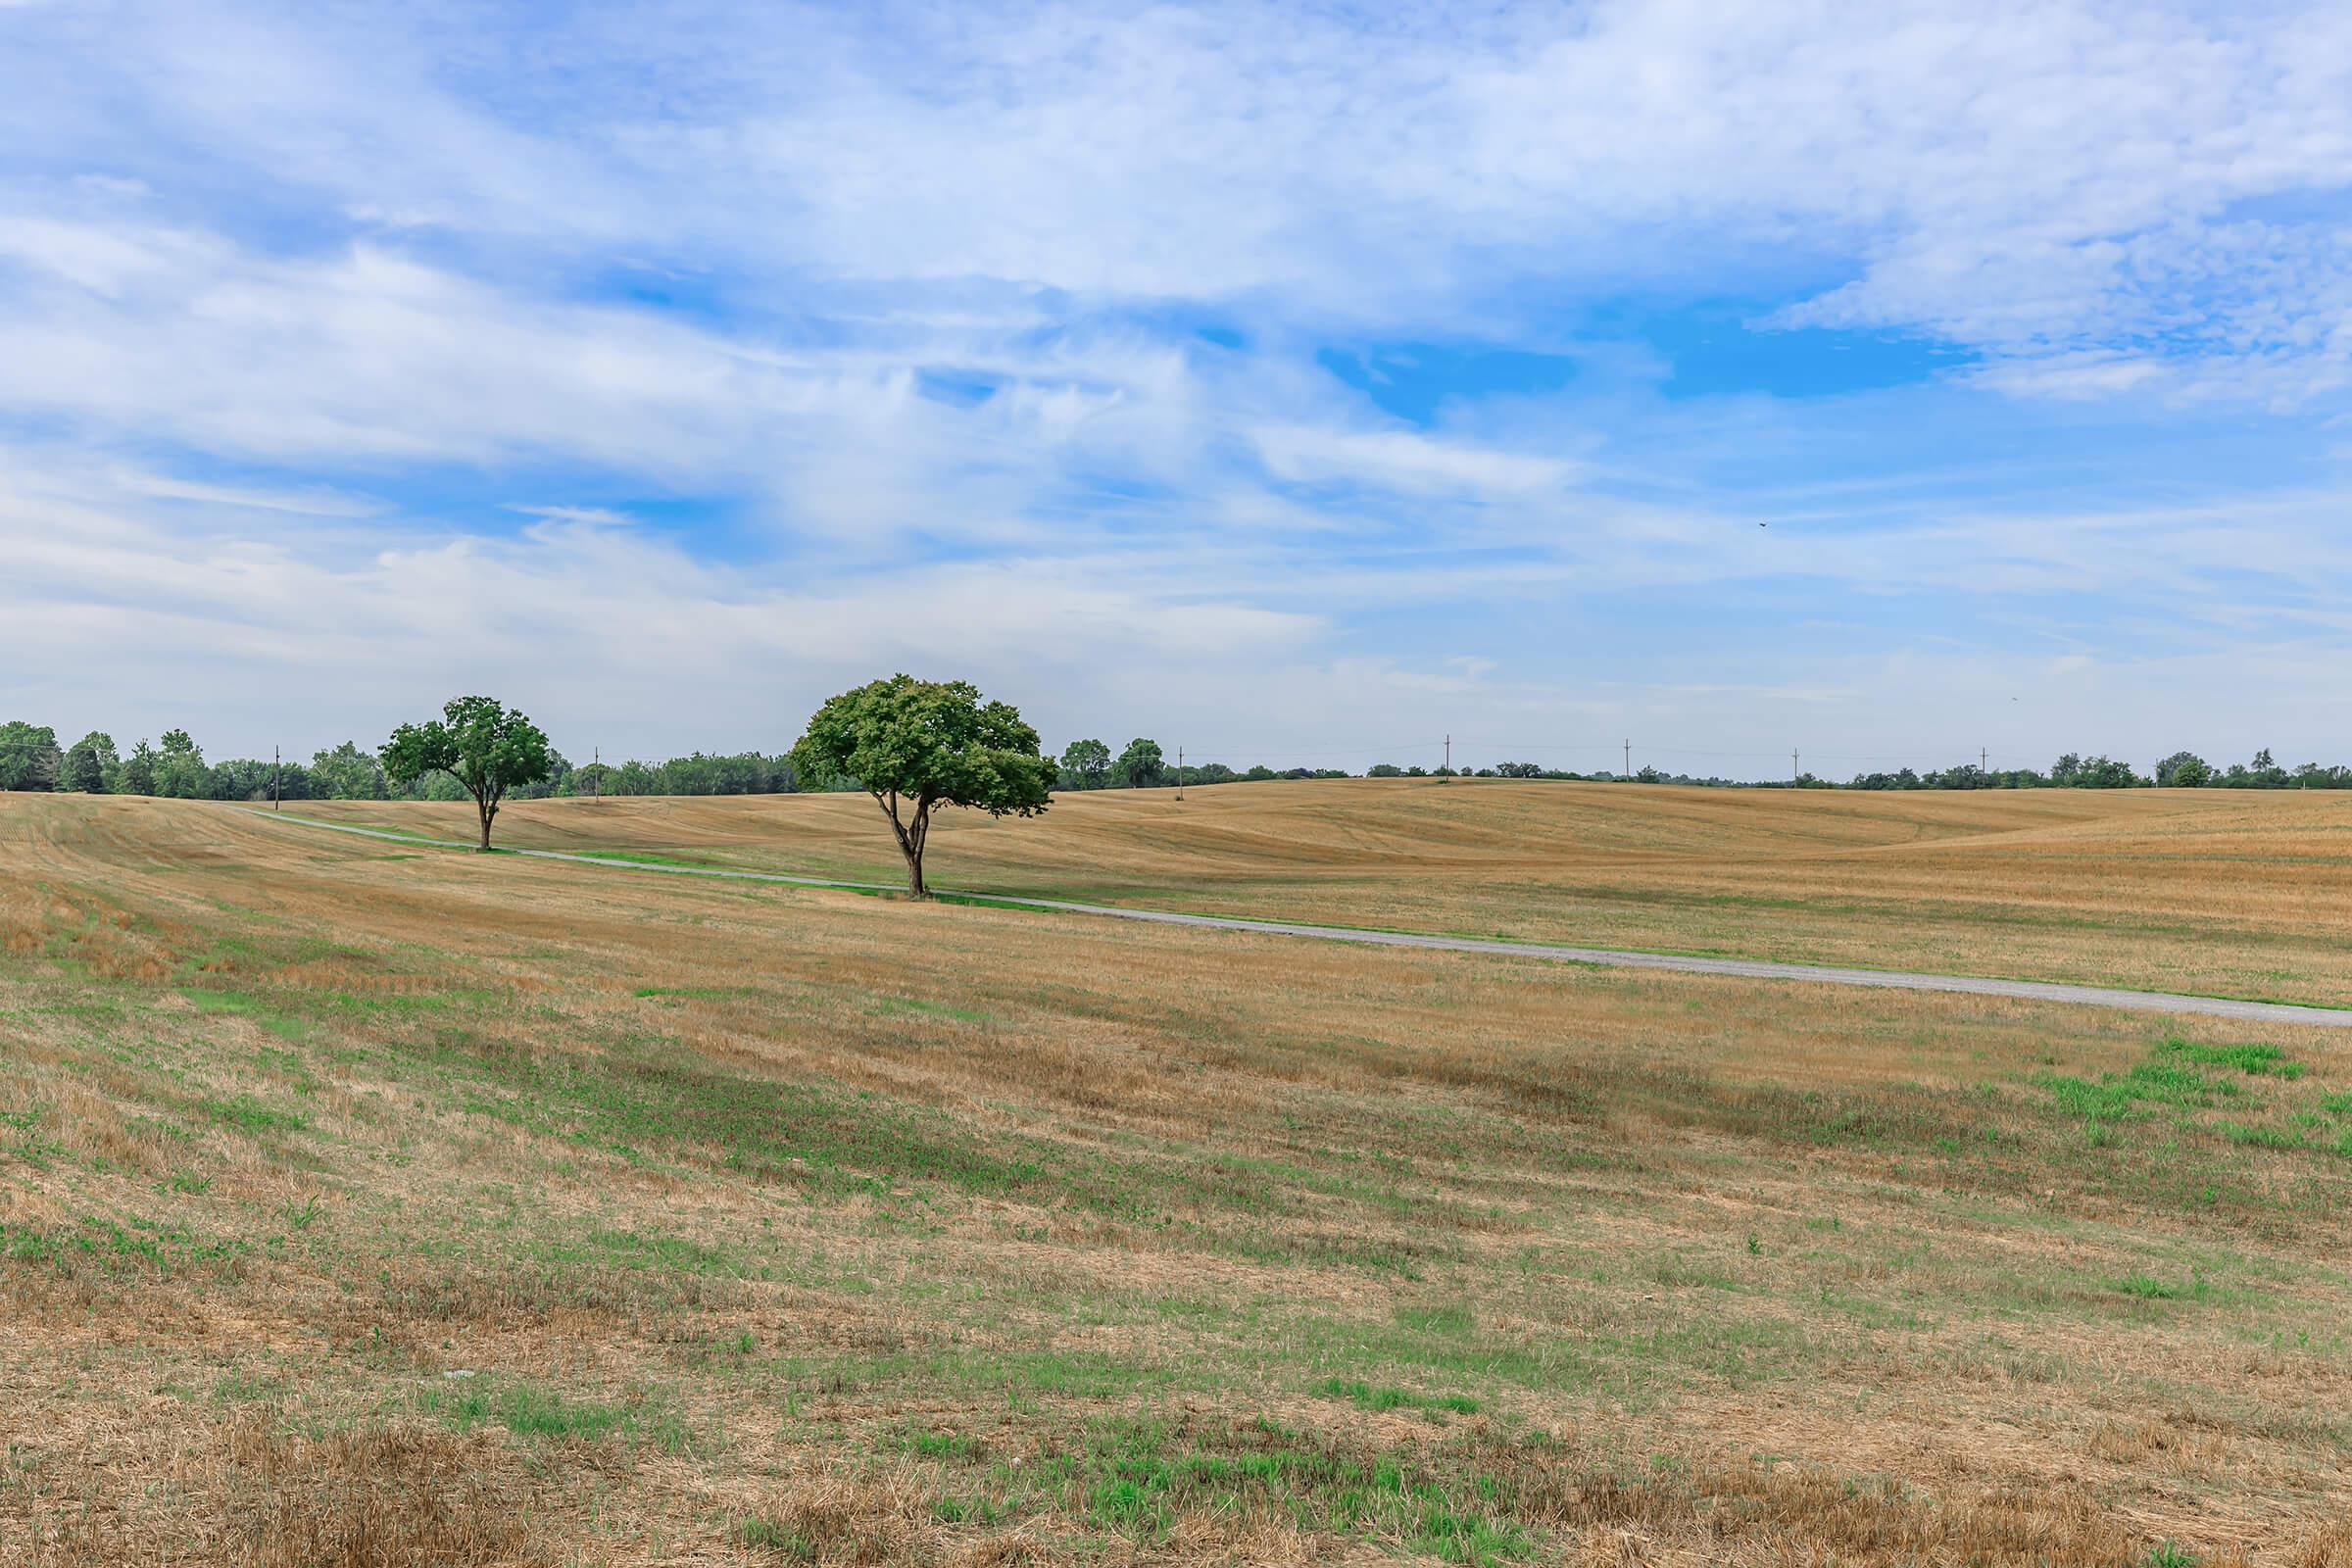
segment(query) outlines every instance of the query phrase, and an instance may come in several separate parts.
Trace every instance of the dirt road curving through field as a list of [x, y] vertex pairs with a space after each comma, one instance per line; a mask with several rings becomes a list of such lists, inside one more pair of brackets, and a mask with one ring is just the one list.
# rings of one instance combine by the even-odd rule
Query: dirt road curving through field
[[[998, 905], [1149, 922], [1364, 945], [1483, 954], [1589, 965], [2042, 1001], [2155, 1013], [2206, 1015], [2243, 1021], [2352, 1028], [2352, 1009], [2038, 981], [1805, 964], [1507, 941], [1207, 915], [993, 894], [960, 894], [940, 890], [951, 897], [966, 897]], [[859, 891], [892, 891], [895, 885], [797, 876], [783, 873], [684, 865], [582, 853], [516, 848], [502, 854], [654, 873]], [[249, 814], [279, 824], [469, 851], [469, 844], [247, 808]]]

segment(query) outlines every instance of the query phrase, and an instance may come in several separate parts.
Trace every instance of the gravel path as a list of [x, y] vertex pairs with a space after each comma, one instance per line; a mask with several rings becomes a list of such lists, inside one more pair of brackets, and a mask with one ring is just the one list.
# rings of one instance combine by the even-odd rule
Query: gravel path
[[[981, 894], [990, 903], [1164, 924], [1376, 946], [1473, 953], [1602, 966], [2035, 1000], [2158, 1013], [2210, 1015], [2240, 1021], [2352, 1028], [2352, 1010], [2059, 983], [1854, 968], [1489, 940], [1170, 912], [1062, 901]], [[504, 854], [656, 873], [866, 891], [893, 891], [896, 885], [842, 881], [775, 873], [656, 863], [580, 853], [510, 848]], [[471, 850], [472, 845], [245, 808], [266, 820], [392, 841]]]

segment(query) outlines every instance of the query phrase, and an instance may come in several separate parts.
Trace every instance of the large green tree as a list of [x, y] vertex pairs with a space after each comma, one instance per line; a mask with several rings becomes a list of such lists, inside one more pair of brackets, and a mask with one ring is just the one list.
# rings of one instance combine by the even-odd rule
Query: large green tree
[[983, 810], [994, 816], [1033, 816], [1047, 809], [1057, 764], [1040, 754], [1039, 737], [1012, 707], [1001, 702], [983, 702], [977, 688], [965, 681], [929, 682], [901, 673], [835, 696], [818, 710], [789, 756], [804, 776], [851, 775], [871, 795], [888, 819], [906, 862], [909, 896], [924, 899], [923, 854], [934, 809], [941, 805]]
[[337, 800], [381, 800], [386, 794], [383, 772], [376, 758], [349, 740], [332, 750], [316, 752], [309, 771], [316, 793], [321, 798]]
[[554, 765], [548, 739], [526, 716], [486, 696], [458, 697], [445, 704], [442, 719], [399, 726], [381, 750], [380, 760], [387, 778], [404, 785], [430, 773], [445, 774], [466, 790], [476, 804], [479, 820], [479, 851], [490, 850], [492, 823], [508, 792], [548, 777]]
[[2155, 781], [2161, 787], [2202, 787], [2210, 781], [2212, 770], [2210, 764], [2193, 753], [2182, 751], [2166, 758], [2157, 763]]
[[206, 799], [212, 794], [212, 776], [199, 746], [187, 731], [175, 728], [163, 733], [160, 752], [154, 756], [152, 793], [163, 797], [180, 799]]
[[157, 755], [149, 742], [143, 738], [135, 743], [131, 753], [123, 759], [109, 782], [110, 792], [122, 795], [149, 796], [156, 794], [156, 772]]
[[66, 751], [59, 789], [84, 793], [102, 793], [107, 791], [120, 763], [115, 742], [109, 733], [92, 731]]
[[1157, 742], [1147, 738], [1138, 738], [1131, 741], [1113, 765], [1113, 773], [1125, 787], [1133, 789], [1156, 787], [1164, 782], [1167, 770], [1163, 753]]
[[1112, 760], [1111, 755], [1106, 745], [1099, 739], [1085, 739], [1074, 742], [1067, 748], [1059, 762], [1064, 782], [1069, 787], [1085, 790], [1102, 789], [1107, 782]]
[[52, 727], [17, 720], [0, 723], [0, 790], [21, 791], [51, 791], [57, 787], [63, 759]]

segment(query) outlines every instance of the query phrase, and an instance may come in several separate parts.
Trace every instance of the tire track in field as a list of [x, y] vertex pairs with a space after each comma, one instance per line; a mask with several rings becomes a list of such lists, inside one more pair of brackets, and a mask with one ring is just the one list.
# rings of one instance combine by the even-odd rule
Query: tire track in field
[[[2146, 1012], [2215, 1016], [2233, 1020], [2352, 1029], [2352, 1009], [2048, 982], [1857, 968], [1502, 941], [1185, 913], [1006, 895], [949, 893], [1000, 905], [1171, 925], [1384, 947], [1491, 955], [1596, 966], [2031, 1000]], [[507, 848], [501, 854], [654, 873], [858, 891], [896, 891], [896, 885], [825, 879], [771, 872], [657, 863], [583, 853]], [[263, 820], [391, 841], [466, 851], [474, 845], [240, 808]]]

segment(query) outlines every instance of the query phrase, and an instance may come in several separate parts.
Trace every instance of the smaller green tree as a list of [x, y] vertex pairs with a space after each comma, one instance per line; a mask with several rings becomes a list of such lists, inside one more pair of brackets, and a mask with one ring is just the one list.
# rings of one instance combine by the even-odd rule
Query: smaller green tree
[[82, 793], [105, 793], [121, 764], [113, 738], [106, 733], [93, 731], [66, 751], [59, 788]]
[[315, 753], [310, 770], [312, 780], [320, 798], [339, 800], [379, 800], [385, 798], [386, 790], [381, 767], [373, 755], [358, 748], [355, 742], [347, 741], [330, 751]]
[[1067, 749], [1059, 761], [1065, 786], [1085, 790], [1102, 789], [1107, 782], [1112, 762], [1111, 755], [1106, 745], [1097, 738], [1075, 741]]
[[204, 799], [211, 794], [212, 776], [199, 746], [187, 731], [175, 728], [163, 733], [160, 752], [155, 755], [152, 767], [153, 793], [159, 796], [177, 799]]
[[794, 765], [807, 777], [853, 776], [871, 795], [890, 822], [906, 865], [909, 896], [926, 898], [922, 861], [933, 811], [941, 804], [983, 810], [994, 816], [1035, 816], [1049, 808], [1056, 761], [1041, 755], [1039, 737], [1012, 707], [1001, 702], [982, 703], [978, 689], [966, 681], [929, 682], [902, 673], [839, 694], [822, 705], [790, 754]]
[[548, 739], [525, 715], [484, 696], [456, 698], [445, 704], [442, 719], [399, 726], [379, 753], [385, 775], [394, 782], [406, 785], [431, 772], [449, 776], [474, 800], [479, 819], [479, 851], [490, 851], [492, 823], [508, 792], [547, 777], [553, 766]]
[[110, 792], [122, 795], [151, 796], [156, 793], [156, 772], [157, 755], [149, 742], [142, 738], [122, 760], [110, 781]]
[[1167, 770], [1163, 752], [1155, 741], [1146, 738], [1138, 738], [1131, 741], [1113, 765], [1113, 773], [1124, 786], [1131, 789], [1158, 787], [1165, 781]]
[[2155, 781], [2161, 787], [2200, 788], [2207, 784], [2213, 774], [2210, 765], [2193, 753], [2182, 751], [2166, 758], [2157, 763]]
[[0, 726], [0, 790], [50, 792], [58, 787], [63, 759], [53, 728], [14, 719]]

